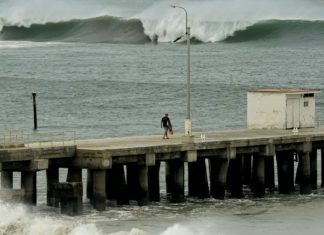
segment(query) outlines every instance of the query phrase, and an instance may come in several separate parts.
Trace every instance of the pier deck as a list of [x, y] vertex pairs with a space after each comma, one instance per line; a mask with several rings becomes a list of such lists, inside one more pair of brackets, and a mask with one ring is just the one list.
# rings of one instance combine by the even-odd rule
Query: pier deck
[[[12, 187], [12, 172], [16, 171], [21, 172], [22, 188], [25, 192], [25, 202], [36, 203], [36, 171], [47, 170], [48, 198], [48, 205], [58, 205], [57, 199], [61, 201], [61, 206], [68, 205], [67, 201], [78, 204], [82, 201], [82, 196], [77, 196], [76, 192], [81, 192], [80, 185], [75, 182], [82, 182], [81, 169], [88, 169], [88, 196], [96, 209], [101, 210], [105, 208], [106, 200], [117, 200], [117, 204], [126, 204], [131, 200], [137, 200], [140, 205], [160, 200], [160, 188], [159, 184], [160, 170], [160, 163], [165, 161], [165, 173], [167, 189], [171, 202], [179, 202], [184, 200], [184, 162], [188, 163], [188, 196], [203, 198], [211, 197], [223, 199], [225, 195], [225, 191], [229, 191], [232, 197], [243, 197], [242, 184], [249, 185], [255, 196], [263, 196], [267, 189], [272, 190], [277, 187], [274, 181], [274, 159], [277, 163], [278, 193], [290, 193], [294, 191], [296, 183], [300, 188], [300, 193], [310, 193], [317, 188], [317, 150], [324, 150], [324, 128], [300, 129], [296, 135], [290, 130], [234, 130], [198, 133], [194, 133], [194, 138], [187, 142], [180, 134], [170, 136], [170, 139], [162, 139], [162, 135], [126, 137], [58, 142], [38, 143], [0, 148], [1, 187], [7, 189]], [[58, 181], [58, 168], [68, 168], [67, 185], [61, 185]], [[323, 159], [322, 154], [322, 185], [324, 180]], [[294, 173], [294, 164], [298, 164], [298, 171]], [[63, 191], [69, 189], [72, 193]]]

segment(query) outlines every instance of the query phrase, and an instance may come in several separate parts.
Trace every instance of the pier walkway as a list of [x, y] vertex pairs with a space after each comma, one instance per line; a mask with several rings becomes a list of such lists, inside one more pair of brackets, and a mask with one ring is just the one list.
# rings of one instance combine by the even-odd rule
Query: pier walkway
[[[105, 210], [107, 200], [116, 200], [118, 204], [128, 204], [130, 200], [136, 200], [140, 206], [160, 199], [160, 163], [165, 162], [165, 174], [167, 194], [171, 202], [182, 202], [187, 197], [207, 198], [212, 197], [223, 200], [228, 193], [232, 197], [243, 197], [243, 185], [247, 185], [256, 197], [264, 196], [267, 192], [278, 189], [278, 193], [288, 194], [294, 192], [297, 184], [301, 194], [308, 194], [317, 189], [317, 156], [323, 152], [324, 146], [324, 128], [311, 128], [307, 129], [299, 129], [298, 133], [294, 133], [290, 130], [234, 130], [198, 133], [194, 133], [194, 137], [190, 141], [179, 134], [163, 140], [161, 135], [113, 138], [87, 140], [51, 141], [40, 143], [0, 144], [1, 194], [20, 195], [26, 203], [35, 204], [37, 200], [36, 189], [36, 171], [46, 170], [47, 176], [47, 205], [52, 206], [60, 205], [63, 213], [79, 213], [82, 208], [82, 169], [88, 169], [87, 186], [87, 195], [96, 210]], [[12, 190], [13, 172], [21, 172], [21, 190]], [[69, 168], [66, 183], [58, 183], [59, 168]], [[185, 194], [184, 172], [186, 168], [188, 172], [188, 195]], [[324, 177], [323, 170], [323, 154], [321, 158], [322, 186]], [[277, 173], [278, 185], [275, 185], [275, 172]], [[297, 163], [297, 172], [293, 171]], [[184, 168], [185, 162], [189, 167]]]

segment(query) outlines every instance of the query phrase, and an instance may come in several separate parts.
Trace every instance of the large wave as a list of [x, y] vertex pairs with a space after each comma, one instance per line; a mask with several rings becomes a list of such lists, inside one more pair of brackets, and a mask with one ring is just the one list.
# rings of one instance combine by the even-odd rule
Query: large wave
[[[70, 0], [68, 4], [65, 0], [33, 0], [29, 1], [19, 0], [2, 0], [0, 4], [0, 40], [44, 41], [83, 42], [95, 43], [99, 42], [118, 43], [146, 43], [155, 39], [161, 42], [171, 42], [185, 32], [185, 18], [182, 9], [170, 8], [169, 1], [141, 0], [127, 0], [123, 1], [113, 0]], [[295, 41], [310, 40], [319, 42], [323, 41], [324, 3], [322, 0], [207, 0], [200, 1], [191, 0], [183, 0], [178, 3], [188, 11], [188, 23], [191, 27], [191, 36], [200, 42], [238, 42], [280, 39]]]
[[261, 21], [257, 23], [251, 25], [241, 30], [236, 30], [232, 35], [228, 35], [224, 40], [226, 42], [237, 42], [260, 41], [285, 41], [288, 43], [292, 43], [296, 42], [303, 43], [323, 43], [324, 37], [324, 21], [316, 21], [294, 20], [269, 20], [265, 21]]
[[5, 23], [0, 34], [0, 40], [17, 40], [40, 41], [52, 41], [75, 42], [98, 43], [102, 42], [117, 43], [144, 43], [151, 40], [144, 33], [143, 25], [140, 20], [134, 19], [130, 19], [128, 20], [116, 17], [108, 16], [104, 16], [102, 17], [98, 17], [87, 19], [79, 19], [55, 23], [33, 24], [29, 26], [9, 25]]
[[[105, 16], [87, 19], [81, 19], [55, 23], [33, 24], [29, 26], [9, 25], [4, 26], [0, 34], [0, 40], [31, 41], [51, 41], [74, 42], [97, 43], [107, 42], [108, 43], [146, 43], [152, 41], [156, 37], [161, 42], [172, 42], [181, 32], [158, 26], [156, 22], [146, 23], [145, 29], [141, 20], [137, 19], [126, 19], [109, 16]], [[240, 22], [204, 22], [196, 23], [192, 30], [192, 37], [201, 42], [214, 42], [221, 41], [235, 43], [239, 42], [260, 41], [278, 40], [290, 42], [323, 42], [324, 36], [324, 21], [286, 20], [261, 20], [263, 21], [253, 22], [246, 21]]]

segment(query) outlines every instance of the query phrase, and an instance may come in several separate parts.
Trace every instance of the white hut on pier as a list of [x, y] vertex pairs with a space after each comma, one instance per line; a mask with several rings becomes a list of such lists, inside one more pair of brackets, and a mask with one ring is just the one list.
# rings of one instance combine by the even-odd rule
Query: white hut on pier
[[318, 89], [308, 89], [304, 88], [294, 89], [289, 89], [280, 88], [276, 89], [260, 89], [248, 91], [247, 98], [247, 123], [248, 129], [279, 129], [302, 128], [310, 128], [315, 127], [316, 123], [315, 118], [315, 98], [314, 94], [321, 91]]

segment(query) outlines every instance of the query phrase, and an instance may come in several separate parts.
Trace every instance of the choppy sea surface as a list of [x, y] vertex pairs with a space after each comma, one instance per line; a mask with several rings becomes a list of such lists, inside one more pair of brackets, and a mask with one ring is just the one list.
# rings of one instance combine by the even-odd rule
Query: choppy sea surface
[[[183, 132], [186, 109], [186, 44], [182, 42], [176, 43], [171, 42], [184, 33], [184, 14], [182, 10], [168, 7], [172, 2], [187, 9], [192, 30], [191, 61], [191, 111], [194, 131], [204, 131], [246, 128], [246, 92], [251, 89], [270, 87], [306, 87], [324, 89], [324, 1], [290, 0], [278, 1], [263, 0], [203, 1], [115, 1], [111, 0], [81, 1], [39, 1], [5, 0], [0, 2], [0, 128], [33, 131], [32, 91], [37, 93], [38, 132], [76, 130], [78, 139], [100, 138], [120, 136], [161, 134], [160, 119], [165, 112], [169, 113], [176, 134]], [[0, 203], [0, 234], [160, 234], [164, 235], [183, 234], [225, 234], [323, 234], [322, 220], [324, 209], [324, 192], [320, 189], [309, 196], [268, 194], [265, 198], [255, 199], [247, 193], [245, 199], [207, 200], [188, 199], [184, 204], [169, 204], [166, 199], [164, 179], [161, 179], [162, 201], [156, 204], [142, 207], [134, 205], [119, 207], [110, 202], [105, 212], [95, 212], [86, 200], [83, 215], [76, 217], [67, 217], [46, 206], [44, 172], [38, 172], [38, 206], [33, 208], [26, 208], [22, 205]], [[323, 120], [324, 110], [323, 94], [319, 92], [316, 96], [317, 121]], [[19, 187], [19, 174], [15, 174], [15, 187]], [[67, 172], [62, 168], [61, 181]]]

